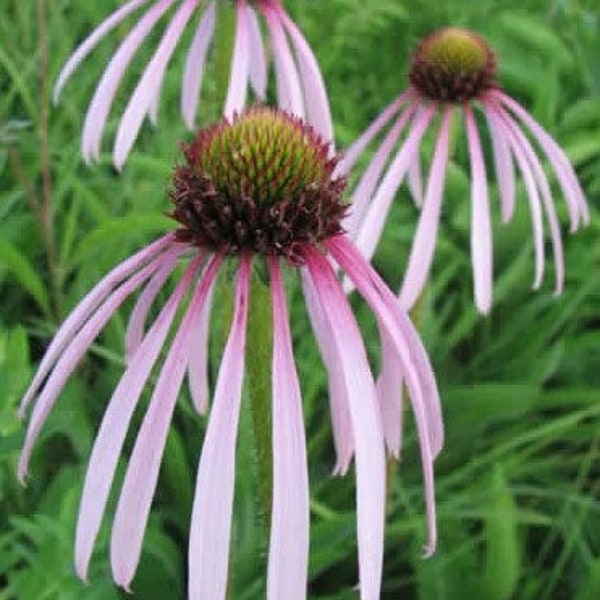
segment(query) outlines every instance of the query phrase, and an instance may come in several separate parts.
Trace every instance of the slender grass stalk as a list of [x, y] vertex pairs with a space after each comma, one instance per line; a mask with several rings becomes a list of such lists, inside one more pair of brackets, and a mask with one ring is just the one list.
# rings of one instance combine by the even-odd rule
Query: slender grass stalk
[[54, 220], [52, 202], [52, 177], [49, 136], [49, 65], [48, 42], [48, 24], [46, 0], [37, 0], [36, 7], [38, 30], [39, 76], [39, 113], [38, 130], [40, 163], [42, 184], [41, 199], [38, 203], [38, 210], [34, 211], [38, 219], [43, 237], [55, 316], [59, 321], [62, 317], [64, 305], [62, 291], [59, 261], [54, 228]]

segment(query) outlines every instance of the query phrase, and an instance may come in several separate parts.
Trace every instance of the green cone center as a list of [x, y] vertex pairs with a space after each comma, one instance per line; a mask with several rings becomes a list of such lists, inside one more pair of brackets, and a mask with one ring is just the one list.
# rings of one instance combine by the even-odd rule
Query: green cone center
[[487, 52], [486, 47], [480, 39], [468, 31], [457, 28], [448, 28], [443, 30], [429, 40], [428, 44], [422, 48], [422, 56], [432, 67], [455, 74], [470, 73], [475, 73], [487, 68]]
[[306, 126], [286, 114], [263, 108], [255, 108], [232, 122], [209, 129], [204, 139], [199, 140], [197, 151], [197, 168], [209, 177], [218, 191], [231, 197], [242, 195], [251, 197], [258, 205], [273, 204], [284, 198], [293, 198], [310, 185], [318, 185], [329, 177], [327, 170], [323, 145], [307, 134]]

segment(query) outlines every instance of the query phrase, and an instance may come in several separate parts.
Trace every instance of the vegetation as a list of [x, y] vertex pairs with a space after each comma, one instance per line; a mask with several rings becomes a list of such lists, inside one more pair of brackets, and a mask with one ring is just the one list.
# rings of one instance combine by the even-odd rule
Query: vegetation
[[[383, 598], [431, 600], [561, 600], [591, 600], [600, 597], [600, 177], [600, 9], [595, 0], [442, 0], [287, 0], [286, 5], [303, 30], [320, 61], [330, 94], [339, 147], [347, 146], [405, 86], [410, 51], [423, 34], [447, 23], [478, 30], [497, 49], [502, 83], [556, 137], [572, 159], [590, 202], [593, 223], [573, 237], [565, 231], [567, 282], [563, 295], [554, 297], [551, 263], [540, 291], [532, 292], [533, 252], [525, 193], [520, 186], [516, 218], [508, 225], [499, 225], [495, 186], [492, 191], [496, 280], [493, 312], [487, 317], [478, 316], [473, 304], [470, 272], [468, 161], [464, 141], [457, 137], [444, 203], [444, 217], [431, 282], [414, 315], [434, 363], [444, 403], [447, 442], [436, 467], [440, 544], [433, 559], [420, 559], [425, 525], [419, 454], [409, 410], [401, 460], [390, 481]], [[92, 168], [80, 160], [80, 133], [85, 109], [101, 71], [114, 48], [114, 40], [102, 44], [70, 82], [58, 106], [50, 105], [51, 84], [73, 47], [119, 2], [6, 0], [0, 28], [0, 600], [106, 600], [129, 597], [112, 585], [108, 554], [109, 519], [104, 525], [87, 586], [76, 578], [72, 564], [74, 525], [87, 458], [106, 402], [123, 369], [123, 338], [128, 306], [112, 322], [66, 388], [36, 448], [26, 489], [17, 482], [15, 470], [24, 430], [16, 415], [18, 402], [57, 324], [109, 267], [172, 225], [165, 215], [170, 171], [179, 158], [178, 141], [190, 138], [179, 115], [179, 81], [185, 53], [177, 52], [164, 87], [156, 130], [147, 125], [122, 174], [113, 170], [108, 152]], [[292, 300], [295, 352], [303, 390], [309, 454], [312, 511], [309, 598], [333, 600], [355, 599], [357, 581], [353, 476], [330, 477], [334, 462], [326, 396], [326, 378], [299, 293]], [[205, 423], [182, 393], [168, 444], [141, 562], [133, 587], [139, 599], [185, 598], [186, 545], [196, 468]], [[231, 572], [232, 600], [263, 599], [267, 536], [257, 501], [256, 464], [251, 447], [250, 413], [247, 407], [242, 417]], [[418, 214], [404, 189], [400, 192], [374, 264], [394, 288], [398, 285]], [[201, 111], [205, 124], [218, 114], [213, 70], [208, 71]], [[375, 324], [356, 302], [373, 361], [378, 361]], [[221, 338], [216, 327], [211, 352], [218, 357]], [[556, 189], [563, 225], [567, 213]]]

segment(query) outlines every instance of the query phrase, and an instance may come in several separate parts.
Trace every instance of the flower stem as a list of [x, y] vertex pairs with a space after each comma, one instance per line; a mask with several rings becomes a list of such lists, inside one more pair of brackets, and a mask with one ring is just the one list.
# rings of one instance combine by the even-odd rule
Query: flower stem
[[248, 389], [250, 397], [255, 449], [257, 462], [258, 487], [261, 501], [263, 519], [268, 523], [270, 519], [272, 500], [272, 456], [271, 433], [271, 371], [272, 349], [272, 313], [269, 288], [255, 271], [252, 279], [251, 288], [247, 346], [247, 375]]

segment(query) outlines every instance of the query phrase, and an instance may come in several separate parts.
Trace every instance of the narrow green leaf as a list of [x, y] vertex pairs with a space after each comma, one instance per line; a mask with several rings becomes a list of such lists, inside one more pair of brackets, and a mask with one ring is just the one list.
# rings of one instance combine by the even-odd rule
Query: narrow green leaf
[[498, 465], [493, 472], [491, 485], [492, 494], [485, 526], [487, 547], [486, 564], [480, 597], [489, 600], [510, 600], [513, 596], [520, 575], [521, 567], [520, 549], [517, 532], [517, 512], [513, 495], [506, 481], [502, 468]]
[[45, 314], [49, 314], [50, 310], [50, 305], [49, 296], [44, 283], [38, 274], [36, 269], [24, 254], [13, 244], [6, 240], [0, 240], [0, 265], [7, 269], [11, 274], [35, 300], [39, 307]]

